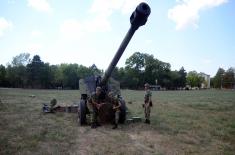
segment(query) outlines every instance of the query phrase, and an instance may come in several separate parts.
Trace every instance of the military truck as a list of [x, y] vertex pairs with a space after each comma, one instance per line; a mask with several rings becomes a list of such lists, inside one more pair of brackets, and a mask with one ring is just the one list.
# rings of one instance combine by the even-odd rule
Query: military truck
[[[126, 119], [126, 107], [124, 99], [122, 99], [120, 89], [120, 83], [112, 78], [111, 79], [111, 75], [115, 67], [132, 37], [137, 29], [141, 26], [145, 25], [147, 21], [147, 19], [151, 12], [151, 10], [148, 4], [143, 2], [138, 5], [135, 10], [130, 17], [130, 21], [131, 25], [126, 35], [118, 49], [116, 53], [108, 67], [103, 76], [99, 75], [92, 75], [83, 79], [80, 80], [79, 83], [81, 95], [81, 99], [79, 104], [78, 115], [79, 124], [82, 125], [87, 124], [87, 117], [90, 113], [88, 108], [87, 107], [88, 102], [93, 92], [95, 92], [96, 86], [100, 86], [102, 90], [101, 96], [100, 94], [101, 99], [105, 101], [107, 94], [111, 91], [117, 96], [121, 104], [119, 120], [119, 123], [124, 123]], [[98, 114], [98, 118], [101, 123], [112, 122], [114, 119], [114, 113], [112, 109], [112, 105], [106, 102], [108, 104], [105, 104], [99, 109]]]

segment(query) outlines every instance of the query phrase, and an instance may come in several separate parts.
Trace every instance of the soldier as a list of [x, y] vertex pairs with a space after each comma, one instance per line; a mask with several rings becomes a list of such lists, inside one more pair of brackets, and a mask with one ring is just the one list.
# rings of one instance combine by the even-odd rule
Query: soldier
[[114, 125], [112, 129], [116, 129], [118, 126], [119, 117], [121, 104], [117, 98], [115, 98], [113, 92], [109, 92], [108, 96], [109, 100], [109, 102], [113, 105], [113, 109], [115, 113], [115, 120]]
[[57, 103], [57, 101], [54, 97], [50, 102], [50, 112], [54, 112], [54, 108]]
[[145, 123], [150, 124], [150, 109], [152, 106], [152, 102], [151, 98], [152, 94], [149, 88], [150, 87], [148, 83], [147, 83], [143, 86], [145, 86], [145, 90], [144, 103], [143, 105], [145, 114]]
[[98, 115], [98, 111], [100, 108], [104, 103], [101, 103], [100, 97], [101, 93], [101, 87], [98, 86], [96, 89], [96, 92], [94, 92], [89, 100], [89, 104], [88, 104], [89, 106], [88, 107], [90, 112], [92, 116], [91, 117], [91, 128], [97, 128], [97, 126], [101, 126], [100, 125], [97, 120]]

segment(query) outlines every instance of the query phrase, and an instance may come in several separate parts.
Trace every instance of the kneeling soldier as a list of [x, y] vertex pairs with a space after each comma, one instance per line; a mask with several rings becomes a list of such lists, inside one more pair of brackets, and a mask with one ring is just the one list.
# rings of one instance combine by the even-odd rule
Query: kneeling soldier
[[115, 113], [115, 120], [114, 125], [112, 129], [116, 129], [118, 126], [119, 117], [121, 104], [117, 98], [115, 98], [113, 92], [109, 92], [108, 96], [109, 98], [109, 102], [113, 105], [113, 109]]

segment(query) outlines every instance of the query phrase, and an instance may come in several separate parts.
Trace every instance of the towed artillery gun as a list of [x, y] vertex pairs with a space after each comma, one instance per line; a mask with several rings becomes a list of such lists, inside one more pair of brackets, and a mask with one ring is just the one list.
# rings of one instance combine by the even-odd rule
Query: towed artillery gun
[[[112, 78], [111, 79], [111, 75], [119, 60], [128, 44], [135, 32], [139, 27], [144, 25], [147, 21], [147, 19], [150, 14], [151, 10], [149, 6], [145, 3], [143, 2], [138, 5], [135, 10], [132, 14], [130, 18], [130, 22], [131, 24], [130, 28], [127, 33], [115, 55], [110, 63], [108, 68], [105, 72], [103, 78], [99, 75], [92, 75], [83, 79], [79, 80], [80, 91], [81, 93], [81, 98], [78, 111], [79, 123], [81, 125], [87, 124], [87, 114], [89, 114], [90, 113], [87, 107], [88, 101], [91, 96], [93, 92], [95, 92], [97, 86], [100, 86], [102, 90], [101, 92], [100, 99], [107, 103], [106, 100], [107, 94], [111, 91], [116, 95], [118, 96], [119, 101], [121, 104], [119, 120], [119, 123], [124, 123], [126, 119], [126, 108], [125, 101], [121, 98], [120, 89], [120, 83]], [[114, 113], [112, 109], [112, 105], [110, 104], [105, 104], [99, 109], [98, 113], [99, 121], [102, 123], [112, 122], [114, 119]]]

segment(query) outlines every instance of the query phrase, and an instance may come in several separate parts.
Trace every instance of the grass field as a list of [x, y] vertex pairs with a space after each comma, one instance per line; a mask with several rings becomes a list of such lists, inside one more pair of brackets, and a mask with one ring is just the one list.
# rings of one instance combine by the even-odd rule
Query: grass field
[[[128, 154], [143, 155], [153, 154], [160, 155], [182, 154], [235, 155], [235, 91], [222, 90], [170, 91], [153, 92], [153, 101], [154, 105], [151, 111], [151, 125], [147, 125], [141, 122], [137, 123], [120, 125], [118, 130], [112, 130], [110, 125], [104, 125], [96, 129], [92, 129], [88, 126], [80, 127], [77, 122], [77, 114], [71, 113], [65, 113], [45, 114], [41, 113], [42, 103], [48, 103], [52, 98], [56, 98], [59, 105], [70, 105], [73, 103], [78, 103], [80, 96], [79, 91], [61, 90], [42, 90], [8, 89], [0, 89], [0, 154], [31, 154], [77, 154], [86, 155], [90, 154], [103, 155], [115, 154], [124, 155]], [[144, 91], [121, 90], [126, 102], [132, 103], [127, 105], [131, 115], [143, 117], [143, 110], [141, 106], [143, 99]], [[36, 98], [28, 97], [35, 94]]]

